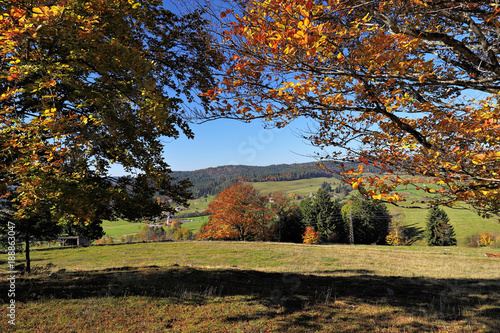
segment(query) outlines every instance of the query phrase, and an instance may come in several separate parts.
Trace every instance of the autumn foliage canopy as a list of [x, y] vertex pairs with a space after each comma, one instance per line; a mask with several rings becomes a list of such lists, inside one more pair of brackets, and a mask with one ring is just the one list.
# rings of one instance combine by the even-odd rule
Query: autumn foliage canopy
[[[163, 8], [161, 1], [139, 0], [0, 0], [0, 196], [11, 203], [18, 219], [39, 215], [45, 209], [49, 209], [56, 220], [65, 219], [75, 223], [92, 221], [103, 216], [111, 204], [116, 208], [126, 208], [137, 217], [139, 206], [128, 205], [132, 190], [137, 188], [142, 203], [156, 193], [183, 203], [190, 197], [186, 188], [190, 182], [173, 182], [170, 176], [171, 170], [163, 158], [163, 138], [176, 138], [180, 135], [194, 136], [182, 116], [181, 104], [212, 85], [210, 74], [218, 55], [207, 48], [209, 38], [203, 30], [204, 21], [198, 13], [178, 16]], [[109, 171], [112, 163], [138, 175], [135, 179], [110, 180]], [[169, 207], [156, 207], [155, 211], [160, 211]]]
[[[213, 111], [223, 116], [249, 119], [262, 118], [283, 127], [298, 117], [309, 117], [318, 127], [306, 135], [314, 144], [328, 152], [324, 158], [328, 160], [362, 162], [358, 169], [344, 170], [347, 182], [366, 196], [400, 205], [406, 198], [395, 190], [398, 185], [413, 185], [427, 198], [424, 202], [430, 205], [454, 205], [462, 201], [470, 204], [483, 214], [500, 214], [500, 107], [498, 103], [500, 83], [500, 7], [495, 1], [461, 1], [401, 0], [383, 1], [248, 0], [239, 2], [237, 10], [223, 12], [220, 19], [225, 28], [222, 47], [228, 61], [217, 88], [207, 94], [216, 104]], [[382, 171], [379, 176], [362, 174], [365, 165], [377, 167]], [[434, 185], [422, 185], [411, 176], [429, 176]]]

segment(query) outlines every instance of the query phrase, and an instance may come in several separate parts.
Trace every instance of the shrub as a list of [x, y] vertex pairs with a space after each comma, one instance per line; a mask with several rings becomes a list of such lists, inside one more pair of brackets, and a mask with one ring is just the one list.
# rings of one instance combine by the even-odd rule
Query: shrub
[[484, 232], [480, 234], [479, 238], [479, 242], [480, 246], [488, 246], [493, 244], [495, 237], [495, 236], [487, 232]]
[[318, 244], [321, 238], [320, 234], [312, 227], [311, 226], [307, 226], [305, 232], [303, 236], [303, 243], [306, 244]]
[[465, 242], [466, 246], [469, 247], [483, 247], [488, 246], [493, 247], [497, 247], [498, 241], [499, 241], [499, 237], [493, 233], [488, 232], [484, 232], [480, 234], [475, 234], [471, 236], [466, 237]]
[[193, 234], [191, 230], [187, 228], [183, 227], [180, 228], [175, 230], [172, 235], [173, 239], [178, 240], [188, 240], [193, 239]]
[[398, 220], [392, 220], [389, 226], [389, 231], [387, 236], [386, 237], [386, 241], [387, 245], [396, 246], [403, 246], [408, 245], [409, 242], [406, 235], [405, 230], [405, 229]]
[[109, 236], [106, 240], [105, 244], [114, 244], [114, 242], [113, 237]]
[[144, 227], [139, 235], [139, 241], [142, 242], [149, 242], [154, 241], [161, 237], [161, 236], [165, 235], [165, 231], [166, 230], [161, 227], [155, 227], [157, 228], [145, 226], [147, 227]]
[[97, 245], [101, 245], [105, 244], [105, 237], [101, 237], [103, 238], [96, 240], [95, 244]]
[[171, 224], [171, 227], [169, 227], [173, 230], [179, 229], [181, 226], [181, 222], [177, 220], [173, 220]]
[[387, 245], [394, 246], [401, 246], [406, 245], [406, 241], [404, 235], [401, 234], [400, 230], [396, 228], [397, 229], [392, 229], [390, 230], [388, 236], [387, 234], [386, 241]]

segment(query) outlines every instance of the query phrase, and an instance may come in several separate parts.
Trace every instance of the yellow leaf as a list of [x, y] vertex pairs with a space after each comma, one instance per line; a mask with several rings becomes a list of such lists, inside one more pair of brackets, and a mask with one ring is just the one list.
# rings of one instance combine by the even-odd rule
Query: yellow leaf
[[52, 117], [57, 110], [56, 108], [52, 108], [45, 110], [43, 114], [43, 116], [48, 117]]
[[369, 13], [365, 15], [362, 19], [363, 22], [367, 22], [370, 21], [371, 17], [370, 19], [370, 15]]

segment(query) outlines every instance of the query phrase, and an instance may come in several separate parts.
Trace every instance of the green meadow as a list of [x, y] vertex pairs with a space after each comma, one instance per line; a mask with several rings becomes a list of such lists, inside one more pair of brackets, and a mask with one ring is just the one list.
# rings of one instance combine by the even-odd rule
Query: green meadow
[[[235, 242], [167, 242], [95, 246], [84, 248], [37, 251], [32, 252], [34, 272], [31, 276], [19, 276], [16, 280], [16, 332], [498, 332], [500, 328], [500, 259], [484, 257], [484, 249], [456, 247], [444, 252], [441, 248], [416, 246], [408, 247], [319, 245]], [[7, 275], [4, 271], [0, 288], [2, 306], [7, 306]], [[0, 332], [13, 331], [5, 316], [0, 322]]]
[[118, 221], [103, 221], [103, 229], [106, 235], [106, 236], [110, 236], [114, 237], [120, 235], [132, 234], [140, 232], [146, 224], [144, 222], [140, 223], [134, 223], [120, 219], [116, 220]]
[[[485, 253], [500, 253], [498, 248], [470, 248], [463, 246], [466, 237], [485, 231], [500, 235], [500, 225], [496, 219], [483, 219], [470, 210], [445, 208], [455, 229], [459, 246], [443, 248], [426, 246], [423, 240], [411, 246], [401, 247], [359, 245], [314, 245], [252, 242], [217, 242], [187, 241], [121, 244], [69, 249], [47, 249], [32, 252], [34, 274], [16, 279], [17, 332], [296, 332], [500, 332], [500, 258], [488, 258]], [[300, 181], [252, 183], [263, 194], [279, 191], [307, 196], [318, 189], [327, 178], [318, 178]], [[405, 209], [388, 205], [389, 210], [408, 226], [423, 230], [427, 213], [426, 209]], [[145, 224], [120, 221], [103, 223], [107, 237], [139, 232]], [[196, 233], [208, 217], [194, 217], [182, 225]], [[189, 211], [203, 211], [214, 197], [195, 199]], [[5, 306], [8, 301], [6, 282], [1, 284], [0, 293]], [[12, 328], [5, 319], [0, 325], [0, 331], [7, 332]], [[401, 189], [410, 197], [418, 195], [409, 189]], [[1, 280], [6, 280], [8, 276], [4, 273]]]
[[312, 193], [316, 193], [317, 191], [325, 181], [334, 184], [338, 184], [342, 183], [338, 180], [333, 178], [320, 177], [318, 178], [314, 178], [297, 180], [289, 181], [278, 181], [258, 182], [254, 182], [250, 184], [259, 191], [264, 194], [268, 194], [274, 192], [284, 192], [287, 194], [293, 193], [304, 196], [308, 196]]

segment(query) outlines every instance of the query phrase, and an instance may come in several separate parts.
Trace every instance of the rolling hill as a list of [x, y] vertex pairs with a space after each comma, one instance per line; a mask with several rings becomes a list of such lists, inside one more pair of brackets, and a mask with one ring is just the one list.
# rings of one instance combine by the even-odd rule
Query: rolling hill
[[338, 167], [333, 167], [328, 170], [317, 166], [316, 163], [303, 163], [299, 164], [284, 164], [265, 166], [256, 166], [230, 165], [204, 169], [193, 171], [175, 171], [172, 176], [178, 179], [189, 179], [193, 184], [192, 191], [195, 198], [218, 194], [236, 181], [255, 182], [263, 182], [290, 181], [315, 178], [323, 177], [330, 178], [338, 178]]

